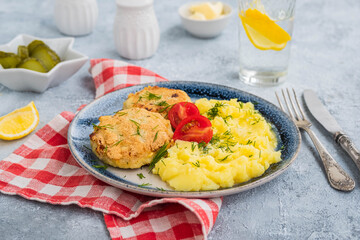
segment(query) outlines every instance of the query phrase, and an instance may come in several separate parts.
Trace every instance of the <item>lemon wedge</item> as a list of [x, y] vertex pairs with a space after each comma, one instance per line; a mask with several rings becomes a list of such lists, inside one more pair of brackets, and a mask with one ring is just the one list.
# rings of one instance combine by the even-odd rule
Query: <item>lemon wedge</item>
[[39, 115], [34, 103], [32, 102], [22, 108], [16, 109], [16, 110], [4, 116], [0, 117], [0, 139], [8, 140], [12, 140], [21, 138], [29, 134], [35, 129], [39, 122]]
[[275, 50], [279, 51], [285, 48], [287, 44], [287, 42], [291, 40], [291, 36], [289, 34], [266, 15], [255, 9], [247, 9], [244, 14], [239, 14], [242, 24], [249, 39], [255, 47], [261, 50]]

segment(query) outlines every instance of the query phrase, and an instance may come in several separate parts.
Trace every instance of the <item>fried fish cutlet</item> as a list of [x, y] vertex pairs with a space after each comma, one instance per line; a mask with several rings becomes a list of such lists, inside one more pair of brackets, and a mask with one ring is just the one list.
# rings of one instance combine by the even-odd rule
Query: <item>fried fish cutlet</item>
[[150, 112], [141, 108], [130, 108], [118, 112], [112, 116], [101, 116], [99, 119], [100, 123], [94, 127], [94, 132], [90, 136], [91, 148], [98, 158], [104, 162], [112, 166], [122, 168], [137, 168], [150, 163], [155, 153], [166, 143], [170, 142], [173, 134], [169, 120], [164, 119], [159, 113]]
[[127, 99], [123, 105], [124, 109], [133, 108], [131, 107], [143, 108], [149, 111], [154, 112], [159, 112], [164, 118], [168, 112], [174, 104], [181, 102], [190, 102], [191, 100], [187, 93], [181, 90], [174, 89], [170, 89], [156, 86], [149, 86], [134, 94], [132, 93], [129, 94]]

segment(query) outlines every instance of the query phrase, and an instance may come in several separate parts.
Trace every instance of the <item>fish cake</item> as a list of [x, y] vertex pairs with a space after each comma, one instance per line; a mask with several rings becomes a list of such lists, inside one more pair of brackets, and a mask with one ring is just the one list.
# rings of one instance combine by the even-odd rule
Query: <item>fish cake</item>
[[99, 119], [100, 123], [94, 126], [94, 132], [90, 136], [91, 148], [98, 158], [104, 162], [114, 167], [135, 169], [150, 163], [153, 157], [160, 148], [165, 144], [171, 141], [173, 134], [170, 122], [158, 113], [150, 112], [141, 108], [130, 108], [118, 112], [111, 116], [101, 116]]
[[124, 109], [133, 108], [131, 107], [143, 108], [147, 110], [152, 112], [156, 112], [160, 113], [164, 117], [166, 117], [168, 112], [173, 105], [180, 102], [191, 102], [191, 100], [187, 93], [181, 90], [165, 88], [156, 86], [149, 86], [134, 94], [132, 93], [129, 94], [127, 99], [123, 105]]

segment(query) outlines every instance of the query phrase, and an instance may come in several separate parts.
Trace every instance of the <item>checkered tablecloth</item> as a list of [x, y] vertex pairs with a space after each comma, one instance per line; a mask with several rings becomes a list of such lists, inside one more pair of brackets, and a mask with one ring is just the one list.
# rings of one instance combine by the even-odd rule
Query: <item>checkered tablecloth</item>
[[[0, 191], [5, 194], [19, 195], [27, 199], [55, 204], [66, 205], [73, 204], [103, 212], [106, 225], [112, 239], [205, 239], [213, 226], [223, 201], [219, 198], [207, 199], [163, 198], [154, 198], [127, 192], [111, 186], [95, 178], [80, 167], [72, 156], [67, 143], [67, 133], [69, 125], [75, 114], [71, 112], [62, 112], [42, 128], [30, 136], [28, 140], [8, 157], [0, 161]], [[146, 69], [123, 62], [109, 59], [92, 59], [90, 71], [93, 77], [96, 89], [96, 99], [112, 91], [137, 84], [150, 82], [167, 81], [166, 79]]]

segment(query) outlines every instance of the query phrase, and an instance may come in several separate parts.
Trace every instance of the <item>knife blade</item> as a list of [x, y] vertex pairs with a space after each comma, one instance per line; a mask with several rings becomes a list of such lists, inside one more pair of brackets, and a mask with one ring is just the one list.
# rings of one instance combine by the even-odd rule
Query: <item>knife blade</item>
[[355, 146], [350, 138], [345, 134], [340, 126], [335, 119], [329, 112], [322, 103], [314, 91], [310, 90], [305, 90], [303, 94], [306, 105], [311, 113], [314, 117], [333, 137], [336, 143], [338, 143], [349, 155], [355, 163], [360, 171], [360, 152]]

